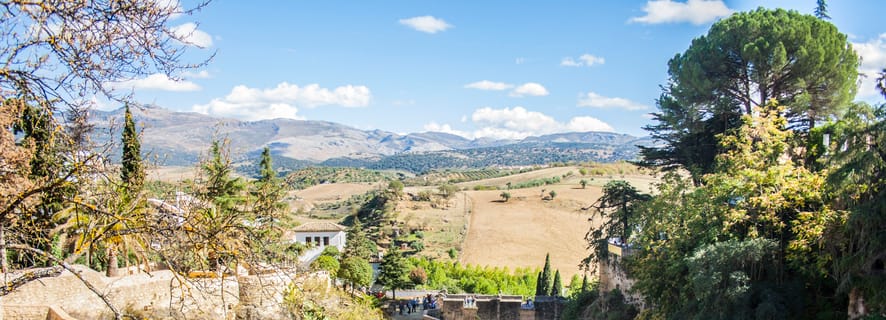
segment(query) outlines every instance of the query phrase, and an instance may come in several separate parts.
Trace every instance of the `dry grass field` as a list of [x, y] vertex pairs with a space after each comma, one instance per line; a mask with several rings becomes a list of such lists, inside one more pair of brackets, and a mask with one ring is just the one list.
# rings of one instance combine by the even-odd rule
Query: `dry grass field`
[[188, 179], [192, 179], [196, 176], [197, 170], [197, 166], [167, 166], [163, 167], [158, 167], [147, 170], [147, 180], [154, 180], [168, 182], [176, 182]]
[[[590, 186], [585, 189], [571, 185], [562, 184], [542, 187], [513, 190], [507, 191], [513, 196], [505, 203], [499, 195], [503, 191], [470, 191], [466, 192], [473, 201], [469, 227], [460, 262], [467, 264], [516, 267], [543, 267], [545, 253], [551, 253], [552, 267], [560, 270], [564, 279], [568, 279], [574, 274], [580, 274], [578, 264], [587, 254], [586, 244], [584, 237], [590, 226], [590, 212], [581, 209], [596, 200], [600, 195], [600, 188]], [[553, 190], [558, 194], [553, 200], [542, 200], [542, 188], [547, 193]]]
[[338, 201], [341, 200], [346, 199], [354, 195], [362, 194], [374, 189], [378, 188], [378, 184], [364, 183], [337, 183], [335, 184], [322, 184], [309, 187], [305, 189], [292, 192], [295, 195], [307, 201], [314, 202]]
[[[453, 247], [459, 251], [458, 260], [464, 264], [507, 267], [542, 267], [545, 253], [550, 253], [553, 267], [560, 270], [565, 283], [574, 274], [581, 274], [578, 264], [588, 254], [584, 237], [591, 225], [592, 210], [585, 210], [598, 199], [602, 192], [602, 186], [613, 180], [626, 180], [643, 192], [649, 192], [658, 178], [612, 165], [582, 176], [578, 166], [546, 168], [515, 175], [457, 184], [463, 190], [447, 201], [411, 201], [409, 195], [425, 190], [436, 193], [437, 187], [407, 187], [397, 206], [396, 215], [406, 230], [423, 230], [425, 249], [420, 255], [436, 259], [449, 260], [448, 250]], [[290, 193], [298, 198], [293, 210], [301, 206], [340, 201], [384, 186], [377, 184], [323, 184]], [[524, 189], [478, 191], [472, 190], [475, 185], [504, 188], [509, 181], [514, 185], [531, 180], [555, 177], [560, 177], [560, 183]], [[512, 196], [509, 201], [503, 203], [500, 193], [508, 191]], [[314, 221], [318, 219], [300, 216], [296, 219], [303, 222]], [[552, 200], [543, 198], [553, 191], [558, 195]], [[581, 187], [580, 180], [588, 181], [586, 188]]]
[[[510, 182], [514, 184], [530, 180], [559, 176], [562, 180], [556, 184], [523, 189], [479, 191], [465, 191], [472, 204], [468, 233], [464, 241], [461, 262], [479, 265], [518, 267], [542, 267], [545, 253], [550, 253], [553, 267], [560, 270], [565, 281], [574, 274], [580, 274], [579, 263], [588, 253], [584, 236], [591, 226], [592, 211], [586, 209], [601, 196], [603, 185], [612, 180], [626, 180], [642, 192], [650, 192], [658, 178], [613, 165], [606, 165], [595, 174], [579, 175], [579, 167], [559, 167], [542, 169], [521, 174], [461, 184], [462, 187], [485, 186], [503, 186]], [[511, 199], [503, 203], [500, 194], [505, 191], [511, 193]], [[558, 195], [552, 200], [543, 200], [552, 190]], [[586, 188], [581, 187], [580, 180], [588, 181]]]

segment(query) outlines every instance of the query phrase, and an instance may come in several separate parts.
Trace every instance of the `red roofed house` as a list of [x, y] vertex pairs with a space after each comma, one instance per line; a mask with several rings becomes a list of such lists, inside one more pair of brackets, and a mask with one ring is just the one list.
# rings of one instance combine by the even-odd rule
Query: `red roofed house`
[[310, 248], [298, 259], [303, 262], [310, 262], [316, 259], [322, 252], [326, 246], [336, 246], [340, 252], [344, 250], [346, 239], [346, 227], [330, 222], [311, 222], [300, 225], [293, 229], [294, 234], [293, 238], [293, 242], [299, 242], [308, 245]]

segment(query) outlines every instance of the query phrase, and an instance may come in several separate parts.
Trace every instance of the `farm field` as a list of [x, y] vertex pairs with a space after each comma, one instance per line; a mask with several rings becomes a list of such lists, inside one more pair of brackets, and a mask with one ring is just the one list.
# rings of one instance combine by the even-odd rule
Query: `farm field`
[[[431, 201], [417, 201], [411, 198], [424, 190], [437, 194], [438, 186], [406, 187], [402, 198], [397, 202], [395, 218], [405, 230], [421, 230], [424, 235], [424, 249], [418, 254], [434, 259], [451, 260], [448, 251], [454, 247], [459, 253], [456, 260], [464, 264], [505, 267], [512, 269], [519, 267], [542, 267], [545, 253], [550, 253], [553, 267], [560, 270], [564, 279], [582, 272], [577, 265], [588, 255], [584, 236], [592, 224], [601, 221], [590, 221], [593, 211], [588, 209], [601, 195], [603, 185], [612, 180], [626, 180], [643, 192], [649, 192], [659, 179], [626, 166], [609, 164], [598, 167], [584, 167], [588, 174], [583, 176], [579, 173], [583, 167], [571, 166], [544, 168], [513, 175], [455, 184], [461, 190], [447, 201], [438, 197]], [[300, 207], [307, 211], [319, 204], [341, 202], [351, 197], [384, 187], [382, 183], [333, 183], [318, 185], [292, 192], [293, 210]], [[536, 180], [556, 178], [560, 182], [534, 187], [506, 190], [508, 182], [514, 185]], [[295, 219], [301, 222], [317, 221], [324, 215], [316, 214], [310, 216], [300, 215]], [[508, 191], [512, 197], [505, 203], [499, 195]], [[477, 186], [500, 189], [496, 190], [473, 190]], [[557, 192], [554, 199], [547, 199], [551, 191]], [[583, 189], [580, 180], [585, 180], [587, 184]]]
[[[600, 197], [600, 187], [589, 187], [582, 189], [569, 185], [553, 185], [544, 187], [509, 190], [512, 196], [509, 201], [503, 202], [500, 196], [501, 191], [470, 191], [466, 193], [473, 203], [468, 231], [460, 261], [465, 264], [484, 265], [514, 268], [519, 267], [543, 267], [545, 253], [550, 253], [553, 268], [560, 270], [564, 279], [568, 279], [574, 274], [580, 274], [579, 263], [587, 254], [586, 243], [583, 237], [591, 225], [590, 213], [581, 209]], [[558, 195], [552, 200], [542, 200], [541, 192], [542, 188], [547, 192], [554, 190]]]

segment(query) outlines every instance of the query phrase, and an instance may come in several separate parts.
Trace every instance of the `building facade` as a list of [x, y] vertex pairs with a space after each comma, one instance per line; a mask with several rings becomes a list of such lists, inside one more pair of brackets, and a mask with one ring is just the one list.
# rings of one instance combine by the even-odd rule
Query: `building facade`
[[300, 262], [310, 263], [318, 257], [327, 246], [335, 246], [339, 251], [343, 251], [346, 243], [346, 227], [330, 222], [312, 222], [303, 224], [293, 229], [292, 242], [298, 242], [306, 245], [309, 249], [298, 258]]

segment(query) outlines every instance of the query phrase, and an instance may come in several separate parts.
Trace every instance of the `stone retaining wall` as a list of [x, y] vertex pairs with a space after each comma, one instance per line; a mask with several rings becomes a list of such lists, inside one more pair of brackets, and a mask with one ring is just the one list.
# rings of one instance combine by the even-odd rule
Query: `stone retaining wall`
[[[283, 311], [281, 304], [284, 291], [291, 281], [284, 274], [232, 277], [221, 279], [182, 279], [168, 270], [109, 278], [95, 271], [82, 266], [76, 266], [77, 272], [101, 292], [106, 292], [109, 299], [115, 307], [127, 314], [155, 319], [234, 319], [237, 314], [243, 319], [257, 319], [280, 318]], [[72, 274], [66, 271], [62, 275], [28, 283], [2, 298], [2, 320], [21, 319], [46, 320], [50, 305], [58, 308], [59, 313], [67, 313], [75, 319], [99, 319], [112, 318], [112, 313], [101, 299]], [[240, 291], [240, 283], [244, 284], [244, 291]], [[242, 297], [245, 304], [239, 303]]]

